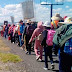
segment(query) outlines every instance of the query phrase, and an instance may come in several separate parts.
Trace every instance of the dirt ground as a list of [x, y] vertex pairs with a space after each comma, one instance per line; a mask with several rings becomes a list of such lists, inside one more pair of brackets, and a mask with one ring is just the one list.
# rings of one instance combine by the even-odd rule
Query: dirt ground
[[[3, 63], [2, 61], [0, 61], [0, 72], [27, 72], [27, 70], [25, 70], [26, 68], [25, 68], [25, 65], [23, 64], [23, 61], [17, 63], [13, 63], [13, 62], [7, 62], [7, 63]], [[11, 48], [9, 48], [9, 46], [5, 44], [4, 41], [1, 39], [1, 37], [0, 37], [0, 52], [2, 52], [2, 53], [11, 53]], [[4, 43], [4, 44], [3, 43]], [[23, 65], [22, 64], [23, 64]]]
[[43, 69], [44, 65], [44, 53], [43, 56], [43, 62], [37, 62], [35, 58], [35, 53], [33, 52], [31, 52], [31, 55], [27, 55], [26, 56], [25, 51], [21, 50], [20, 47], [19, 47], [15, 44], [11, 43], [11, 42], [4, 38], [2, 38], [2, 39], [6, 45], [10, 48], [9, 52], [15, 54], [15, 55], [19, 55], [22, 60], [22, 61], [17, 63], [13, 63], [7, 62], [9, 63], [4, 63], [0, 62], [0, 72], [60, 72], [58, 70], [59, 61], [58, 60], [58, 56], [54, 56], [53, 54], [55, 68], [53, 71], [51, 69], [51, 64], [49, 59], [48, 64], [48, 69], [50, 69], [46, 71]]

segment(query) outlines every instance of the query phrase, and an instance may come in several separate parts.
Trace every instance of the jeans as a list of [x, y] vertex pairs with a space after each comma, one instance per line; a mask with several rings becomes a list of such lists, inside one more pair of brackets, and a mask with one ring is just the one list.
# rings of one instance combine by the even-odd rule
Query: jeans
[[48, 62], [47, 64], [48, 60], [48, 55], [49, 57], [52, 65], [53, 61], [52, 54], [52, 46], [47, 46], [49, 47], [44, 47], [44, 51], [45, 55], [44, 58], [45, 56], [45, 67], [48, 68]]
[[21, 43], [22, 35], [19, 35], [19, 39], [20, 47], [22, 46], [22, 41]]
[[26, 35], [26, 49], [29, 53], [30, 55], [31, 53], [31, 44], [28, 44], [31, 37], [32, 36]]

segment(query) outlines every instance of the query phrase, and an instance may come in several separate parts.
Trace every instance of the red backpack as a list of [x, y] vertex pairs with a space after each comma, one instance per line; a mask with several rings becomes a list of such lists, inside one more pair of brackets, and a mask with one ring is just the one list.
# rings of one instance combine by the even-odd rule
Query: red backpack
[[48, 30], [46, 43], [47, 43], [48, 46], [52, 46], [53, 44], [53, 37], [56, 31], [52, 30]]

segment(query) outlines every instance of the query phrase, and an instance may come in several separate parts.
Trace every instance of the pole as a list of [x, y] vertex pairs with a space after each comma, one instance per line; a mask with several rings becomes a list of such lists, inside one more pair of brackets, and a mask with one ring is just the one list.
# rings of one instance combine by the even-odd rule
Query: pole
[[[43, 5], [50, 5], [51, 6], [50, 13], [51, 13], [50, 16], [50, 24], [51, 22], [52, 13], [53, 5], [63, 5], [63, 3], [61, 4], [56, 3], [58, 4], [40, 4]], [[41, 1], [42, 0], [40, 0], [40, 1]]]
[[50, 23], [51, 23], [52, 11], [53, 5], [51, 3], [51, 9], [50, 14], [51, 12], [50, 19]]

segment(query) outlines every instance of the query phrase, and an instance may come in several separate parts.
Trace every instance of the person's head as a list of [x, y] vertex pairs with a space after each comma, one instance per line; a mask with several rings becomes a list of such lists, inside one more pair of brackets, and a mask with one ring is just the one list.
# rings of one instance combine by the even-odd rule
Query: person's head
[[29, 23], [29, 25], [32, 21], [31, 20], [27, 20], [26, 24], [27, 23]]
[[63, 21], [65, 22], [60, 22], [58, 23], [60, 26], [66, 24], [72, 24], [72, 17], [68, 17]]
[[21, 20], [18, 22], [21, 24], [23, 24], [23, 21]]
[[43, 26], [43, 29], [51, 29], [51, 25], [50, 22], [46, 21], [42, 26]]
[[37, 24], [37, 28], [43, 29], [43, 22], [41, 21], [40, 20]]
[[67, 17], [68, 16], [64, 16], [64, 22], [65, 20]]
[[64, 20], [60, 15], [59, 13], [56, 13], [54, 17], [53, 15], [52, 19], [51, 17], [52, 21], [58, 21], [62, 20], [63, 21]]

